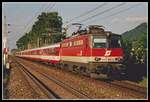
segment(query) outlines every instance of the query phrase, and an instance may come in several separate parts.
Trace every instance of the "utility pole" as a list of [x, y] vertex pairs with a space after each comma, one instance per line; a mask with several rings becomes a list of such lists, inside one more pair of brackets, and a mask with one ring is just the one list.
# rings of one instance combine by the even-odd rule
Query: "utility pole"
[[38, 36], [37, 41], [37, 47], [40, 47], [40, 38]]
[[6, 65], [6, 61], [7, 53], [7, 35], [8, 37], [7, 31], [7, 27], [6, 20], [6, 16], [4, 16], [4, 30], [3, 34], [4, 32], [3, 37], [3, 56], [4, 60], [3, 58], [4, 63], [4, 67]]
[[4, 17], [4, 30], [3, 34], [4, 32], [3, 37], [3, 63], [5, 67], [6, 65], [6, 68], [9, 68], [8, 57], [8, 35], [7, 26], [8, 26], [11, 24], [7, 24], [6, 17], [5, 15]]

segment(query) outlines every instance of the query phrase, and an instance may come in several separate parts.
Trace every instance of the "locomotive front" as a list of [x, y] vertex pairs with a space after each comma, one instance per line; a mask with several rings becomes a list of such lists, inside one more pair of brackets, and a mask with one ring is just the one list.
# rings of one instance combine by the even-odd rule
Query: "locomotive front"
[[96, 73], [102, 76], [109, 77], [119, 77], [123, 75], [121, 74], [125, 74], [124, 71], [123, 58], [124, 54], [123, 53], [123, 48], [121, 46], [121, 35], [114, 34], [110, 32], [106, 31], [104, 31], [104, 29], [99, 26], [92, 26], [90, 27], [89, 28], [89, 48], [88, 55], [90, 58], [88, 63], [88, 67], [90, 71], [91, 75]]

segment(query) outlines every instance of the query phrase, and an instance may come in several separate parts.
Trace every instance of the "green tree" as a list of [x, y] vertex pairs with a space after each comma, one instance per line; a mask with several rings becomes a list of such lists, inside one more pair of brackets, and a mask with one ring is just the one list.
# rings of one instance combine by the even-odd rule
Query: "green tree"
[[39, 45], [44, 45], [44, 44], [46, 41], [48, 45], [49, 44], [56, 43], [62, 41], [60, 40], [66, 37], [62, 34], [62, 20], [61, 16], [58, 15], [58, 12], [51, 12], [47, 13], [43, 12], [36, 18], [38, 19], [34, 24], [32, 27], [31, 31], [27, 34], [26, 34], [20, 38], [17, 42], [17, 47], [20, 49], [24, 49], [28, 48], [29, 43], [31, 46], [32, 44], [32, 48], [37, 47], [38, 47], [39, 42], [41, 44]]
[[125, 56], [128, 57], [130, 54], [132, 47], [132, 42], [131, 41], [127, 39], [123, 39], [122, 42], [122, 46], [124, 49]]
[[137, 63], [146, 63], [147, 57], [147, 34], [145, 33], [143, 34], [142, 35], [138, 40], [134, 41], [133, 40], [132, 47], [133, 53], [134, 53], [136, 57]]
[[137, 57], [133, 59], [136, 60], [133, 62], [138, 63], [145, 63], [146, 65], [147, 57], [147, 32], [146, 34], [144, 30], [140, 35], [139, 33], [139, 37], [136, 39], [132, 39], [132, 41], [130, 37], [130, 39], [126, 38], [123, 38], [122, 43], [124, 49], [125, 55], [126, 57], [130, 57], [131, 59], [131, 55], [133, 58], [133, 56]]

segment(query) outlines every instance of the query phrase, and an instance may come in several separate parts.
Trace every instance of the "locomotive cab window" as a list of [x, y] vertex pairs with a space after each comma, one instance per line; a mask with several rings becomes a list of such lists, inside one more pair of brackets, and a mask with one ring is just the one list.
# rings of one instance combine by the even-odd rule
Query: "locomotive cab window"
[[110, 40], [109, 44], [109, 48], [120, 48], [121, 47], [121, 43], [120, 39], [114, 39]]
[[94, 37], [93, 40], [93, 48], [106, 48], [106, 38], [98, 38]]

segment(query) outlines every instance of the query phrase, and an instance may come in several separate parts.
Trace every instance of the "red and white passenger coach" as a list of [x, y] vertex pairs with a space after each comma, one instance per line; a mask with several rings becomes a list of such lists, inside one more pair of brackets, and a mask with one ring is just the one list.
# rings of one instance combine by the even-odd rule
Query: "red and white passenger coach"
[[54, 44], [49, 46], [39, 48], [31, 49], [26, 50], [22, 51], [16, 53], [16, 56], [24, 58], [28, 58], [34, 60], [46, 62], [51, 62], [49, 63], [55, 64], [59, 62], [60, 60], [60, 54], [59, 56], [60, 52], [59, 54], [60, 47], [60, 43], [56, 43], [58, 44]]

